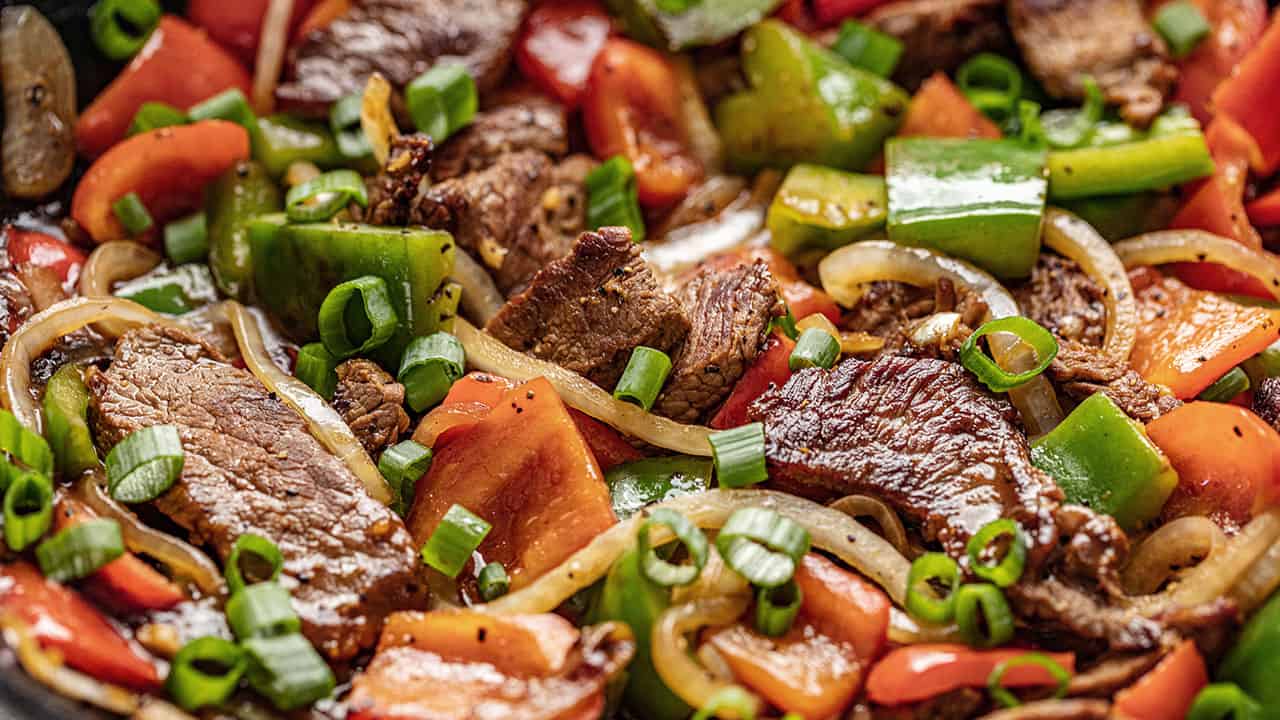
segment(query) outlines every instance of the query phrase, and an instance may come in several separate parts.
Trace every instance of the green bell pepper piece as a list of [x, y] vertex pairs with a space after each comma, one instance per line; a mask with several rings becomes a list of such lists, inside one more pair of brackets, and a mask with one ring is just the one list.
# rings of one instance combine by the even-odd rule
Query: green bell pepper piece
[[899, 127], [909, 96], [892, 82], [854, 66], [778, 20], [767, 20], [752, 27], [743, 38], [743, 66], [751, 89], [731, 96], [717, 106], [715, 116], [730, 163], [740, 170], [751, 171], [767, 166], [786, 168], [801, 161], [858, 171], [877, 155], [884, 141]]
[[695, 46], [713, 45], [736, 36], [744, 29], [760, 21], [782, 4], [782, 0], [701, 0], [682, 12], [670, 13], [659, 10], [657, 0], [606, 0], [606, 5], [611, 13], [619, 17], [627, 34], [645, 43], [676, 52]]
[[1105, 394], [1097, 393], [1084, 400], [1056, 428], [1032, 444], [1031, 455], [1033, 464], [1053, 477], [1069, 502], [1083, 505], [1112, 516], [1126, 530], [1135, 530], [1155, 518], [1178, 483], [1178, 475], [1162, 452], [1150, 441], [1141, 425], [1130, 418]]
[[164, 266], [125, 283], [115, 290], [114, 295], [134, 301], [156, 312], [171, 315], [182, 315], [198, 307], [219, 300], [210, 268], [202, 263], [190, 263], [171, 269]]
[[652, 629], [658, 618], [669, 605], [670, 591], [647, 580], [641, 573], [637, 549], [632, 549], [620, 557], [612, 566], [590, 615], [590, 622], [616, 621], [625, 622], [631, 629], [635, 639], [635, 655], [627, 670], [627, 682], [623, 695], [623, 705], [636, 716], [650, 720], [684, 720], [694, 711], [669, 689], [658, 674], [652, 662], [651, 645]]
[[622, 520], [629, 518], [647, 505], [675, 497], [708, 490], [713, 472], [710, 459], [687, 456], [672, 456], [644, 459], [615, 466], [606, 473], [605, 480], [610, 490], [614, 512]]
[[880, 176], [854, 174], [814, 165], [800, 164], [790, 170], [768, 209], [767, 222], [773, 247], [788, 256], [809, 249], [836, 249], [883, 227], [888, 206], [885, 180]]
[[1262, 706], [1264, 717], [1280, 717], [1280, 684], [1275, 681], [1280, 675], [1280, 592], [1276, 592], [1247, 622], [1236, 643], [1219, 666], [1215, 679], [1226, 682], [1233, 682]]
[[1045, 205], [1046, 182], [1044, 171], [1045, 150], [1010, 140], [912, 138], [895, 138], [886, 144], [888, 203], [887, 231], [889, 239], [897, 244], [930, 248], [967, 260], [1002, 278], [1027, 277], [1039, 256], [1041, 223]]
[[285, 114], [279, 114], [259, 119], [258, 123], [261, 142], [255, 149], [255, 156], [272, 176], [278, 177], [284, 174], [293, 162], [304, 161], [311, 162], [322, 168], [342, 167], [344, 159], [330, 130], [323, 125], [304, 121]]
[[386, 282], [394, 309], [400, 321], [393, 337], [371, 356], [386, 368], [397, 368], [404, 349], [412, 338], [451, 328], [461, 294], [460, 287], [446, 280], [452, 271], [455, 246], [448, 232], [414, 228], [379, 227], [350, 223], [287, 224], [282, 214], [260, 217], [249, 224], [256, 298], [299, 343], [316, 338], [318, 311], [329, 291], [340, 283], [368, 275], [378, 276]]
[[46, 425], [45, 433], [56, 461], [56, 466], [65, 478], [72, 478], [99, 464], [97, 452], [87, 421], [87, 411], [90, 398], [79, 367], [70, 363], [62, 366], [50, 379], [46, 386], [43, 401]]
[[284, 209], [280, 189], [262, 164], [255, 162], [242, 162], [229, 169], [210, 186], [206, 193], [206, 207], [208, 222], [209, 264], [218, 288], [227, 295], [241, 299], [247, 299], [254, 270], [246, 223], [256, 217]]
[[1179, 205], [1177, 199], [1166, 193], [1154, 192], [1144, 192], [1124, 195], [1090, 197], [1065, 200], [1058, 203], [1061, 207], [1074, 213], [1086, 221], [1106, 239], [1113, 242], [1147, 232], [1166, 228], [1178, 210]]

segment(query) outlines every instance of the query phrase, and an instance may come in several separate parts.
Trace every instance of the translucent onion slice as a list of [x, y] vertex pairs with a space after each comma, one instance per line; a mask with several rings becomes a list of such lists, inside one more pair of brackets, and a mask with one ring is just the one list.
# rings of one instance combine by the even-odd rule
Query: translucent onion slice
[[1125, 267], [1110, 244], [1087, 222], [1071, 213], [1051, 207], [1046, 214], [1043, 236], [1044, 243], [1059, 254], [1079, 264], [1085, 273], [1104, 289], [1103, 301], [1106, 309], [1106, 329], [1103, 354], [1118, 362], [1127, 362], [1136, 340], [1137, 312], [1132, 288]]
[[369, 78], [364, 89], [361, 110], [361, 127], [369, 141], [379, 166], [384, 166], [389, 155], [391, 142], [400, 135], [390, 108], [391, 86], [387, 80], [381, 73], [375, 72]]
[[139, 708], [139, 696], [124, 688], [103, 682], [65, 666], [59, 652], [43, 650], [28, 625], [10, 613], [0, 614], [0, 624], [6, 641], [13, 650], [22, 666], [31, 676], [65, 697], [84, 702], [120, 715], [130, 715]]
[[[150, 248], [131, 240], [109, 241], [98, 246], [87, 258], [79, 280], [80, 295], [89, 298], [104, 298], [113, 297], [113, 290], [117, 283], [133, 279], [150, 271], [162, 262], [162, 257]], [[96, 329], [104, 334], [116, 336], [124, 333], [127, 328], [110, 321], [95, 324]]]
[[1280, 260], [1270, 253], [1252, 249], [1227, 238], [1199, 230], [1168, 230], [1144, 234], [1118, 242], [1113, 246], [1117, 255], [1127, 268], [1145, 265], [1158, 265], [1175, 262], [1208, 262], [1220, 264], [1256, 278], [1276, 299], [1280, 301]]
[[[701, 528], [720, 528], [735, 510], [746, 507], [760, 507], [774, 510], [803, 525], [810, 534], [813, 546], [828, 551], [882, 587], [896, 603], [903, 603], [910, 562], [887, 541], [844, 513], [786, 493], [756, 489], [717, 489], [679, 497], [650, 507], [675, 509]], [[504, 614], [549, 612], [580, 589], [589, 586], [605, 574], [616, 559], [634, 545], [636, 533], [643, 517], [638, 515], [599, 535], [560, 565], [523, 588], [479, 608]], [[654, 546], [668, 541], [673, 536], [664, 525], [650, 530]]]
[[462, 318], [456, 318], [453, 332], [465, 348], [468, 366], [479, 370], [496, 374], [518, 382], [544, 377], [549, 380], [565, 403], [632, 436], [659, 447], [690, 455], [710, 456], [710, 447], [708, 440], [711, 430], [703, 426], [681, 424], [647, 412], [635, 405], [614, 399], [610, 394], [576, 373], [549, 362], [536, 359], [510, 348]]
[[888, 632], [888, 638], [891, 642], [904, 645], [926, 643], [953, 643], [964, 642], [958, 627], [954, 623], [943, 625], [922, 622], [910, 616], [906, 611], [895, 606], [890, 609], [890, 626]]
[[1253, 564], [1232, 590], [1232, 595], [1236, 601], [1239, 611], [1246, 617], [1268, 599], [1280, 586], [1280, 540], [1271, 544]]
[[294, 0], [270, 0], [263, 17], [252, 82], [252, 100], [255, 110], [260, 114], [270, 113], [274, 107], [274, 95], [281, 73], [288, 42], [289, 22], [293, 10]]
[[[819, 273], [823, 287], [839, 304], [849, 307], [856, 303], [870, 282], [886, 280], [928, 287], [945, 278], [979, 295], [987, 305], [991, 319], [1020, 315], [1021, 311], [1012, 295], [990, 275], [966, 262], [939, 254], [923, 248], [905, 247], [886, 241], [872, 240], [849, 245], [832, 252], [819, 263]], [[1048, 432], [1062, 420], [1063, 412], [1051, 384], [1041, 375], [1009, 392], [1010, 399], [1019, 410], [1030, 435], [1037, 436]], [[1021, 372], [1033, 368], [1036, 363], [1035, 352], [1011, 334], [997, 333], [988, 337], [996, 362], [1008, 371]]]
[[486, 325], [505, 303], [505, 299], [494, 283], [489, 273], [465, 251], [454, 252], [454, 265], [452, 277], [462, 287], [461, 306], [465, 316], [481, 326]]
[[74, 298], [59, 303], [31, 317], [11, 336], [0, 354], [0, 405], [12, 412], [28, 428], [38, 433], [43, 433], [43, 420], [41, 412], [30, 391], [30, 365], [34, 359], [52, 347], [64, 336], [91, 324], [112, 321], [114, 327], [126, 329], [151, 324], [171, 324], [169, 320], [134, 302], [118, 298]]
[[278, 396], [305, 420], [311, 433], [333, 454], [341, 460], [362, 483], [373, 499], [388, 505], [393, 498], [389, 486], [349, 427], [331, 406], [303, 382], [285, 373], [271, 360], [255, 317], [245, 308], [235, 301], [227, 301], [226, 311], [246, 366], [267, 388]]
[[[694, 659], [689, 650], [687, 636], [698, 632], [701, 628], [723, 626], [735, 622], [750, 605], [750, 596], [745, 594], [705, 598], [668, 608], [659, 617], [653, 628], [651, 653], [654, 667], [668, 688], [690, 706], [697, 708], [706, 706], [714, 695], [736, 685], [719, 677]], [[762, 705], [758, 697], [739, 686], [745, 696], [755, 702], [749, 717], [756, 717]]]
[[840, 511], [853, 518], [870, 517], [876, 521], [885, 539], [891, 544], [905, 557], [910, 557], [912, 553], [903, 524], [897, 512], [880, 499], [866, 495], [849, 495], [829, 503], [828, 507]]
[[1173, 520], [1163, 525], [1144, 539], [1133, 551], [1122, 575], [1123, 586], [1126, 592], [1132, 595], [1143, 595], [1155, 592], [1180, 570], [1188, 568], [1211, 557], [1226, 546], [1227, 538], [1221, 529], [1211, 520], [1202, 516], [1190, 516]]

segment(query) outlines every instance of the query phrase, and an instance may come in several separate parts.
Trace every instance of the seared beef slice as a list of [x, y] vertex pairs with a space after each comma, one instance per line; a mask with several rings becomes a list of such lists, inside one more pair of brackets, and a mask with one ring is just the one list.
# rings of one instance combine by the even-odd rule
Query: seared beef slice
[[678, 302], [662, 291], [627, 229], [610, 227], [581, 234], [570, 255], [551, 263], [534, 276], [527, 290], [513, 297], [488, 324], [485, 330], [509, 346], [578, 373], [605, 389], [613, 389], [636, 346], [642, 345], [668, 352], [689, 332], [690, 324]]
[[303, 420], [248, 372], [229, 365], [220, 354], [198, 338], [177, 330], [153, 327], [133, 331], [120, 338], [111, 367], [90, 377], [91, 415], [97, 438], [109, 448], [134, 431], [154, 425], [176, 425], [185, 451], [184, 469], [178, 482], [155, 502], [157, 508], [191, 533], [193, 542], [212, 547], [224, 561], [239, 535], [257, 533], [275, 542], [283, 552], [286, 582], [297, 582], [291, 593], [306, 637], [331, 659], [349, 658], [376, 642], [383, 618], [392, 611], [421, 606], [424, 591], [416, 579], [418, 560], [412, 540], [398, 517], [370, 497], [346, 467], [310, 435]]
[[1006, 52], [1012, 45], [1004, 19], [1003, 0], [899, 0], [879, 6], [865, 20], [875, 28], [900, 40], [908, 50], [893, 74], [893, 79], [913, 90], [936, 71], [951, 73], [972, 56], [981, 52]]
[[403, 408], [405, 388], [375, 363], [365, 359], [355, 358], [342, 363], [336, 368], [337, 384], [331, 403], [370, 455], [376, 458], [384, 449], [396, 443], [400, 434], [408, 428], [410, 420]]

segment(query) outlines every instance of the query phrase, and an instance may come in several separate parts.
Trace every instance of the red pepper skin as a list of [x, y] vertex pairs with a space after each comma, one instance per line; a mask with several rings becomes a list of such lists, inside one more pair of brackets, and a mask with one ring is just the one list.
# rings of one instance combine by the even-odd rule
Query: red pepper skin
[[[254, 62], [260, 39], [262, 22], [269, 4], [269, 0], [237, 0], [230, 2], [223, 0], [188, 0], [187, 14], [192, 23], [205, 29], [212, 38], [233, 52], [242, 62], [251, 67]], [[313, 5], [313, 0], [295, 0], [289, 24], [291, 30], [297, 27], [307, 15]]]
[[885, 4], [888, 0], [812, 0], [813, 13], [820, 24], [829, 26], [836, 24], [848, 18], [864, 14], [880, 5]]
[[[963, 645], [937, 644], [920, 644], [901, 647], [892, 651], [873, 667], [866, 684], [868, 698], [879, 704], [892, 705], [916, 702], [964, 687], [984, 688], [992, 671], [999, 663], [1027, 654], [1028, 650], [1009, 649], [993, 650], [975, 650]], [[1047, 670], [1035, 665], [1023, 665], [1011, 669], [1005, 674], [1002, 683], [1005, 687], [1054, 686], [1057, 682]], [[1045, 653], [1070, 673], [1074, 673], [1074, 655], [1070, 653]]]
[[1276, 188], [1269, 193], [1252, 201], [1246, 207], [1250, 220], [1257, 225], [1267, 227], [1280, 225], [1280, 188]]
[[[1173, 100], [1187, 105], [1202, 126], [1208, 126], [1213, 117], [1210, 99], [1213, 93], [1261, 37], [1267, 22], [1267, 5], [1265, 0], [1192, 0], [1209, 22], [1212, 29], [1209, 35], [1187, 56], [1176, 62], [1179, 69], [1179, 79]], [[1163, 5], [1172, 0], [1149, 4], [1149, 16], [1153, 17]]]
[[1131, 686], [1117, 693], [1113, 710], [1117, 716], [1126, 720], [1160, 720], [1185, 717], [1199, 691], [1209, 683], [1204, 661], [1192, 640], [1185, 640]]
[[516, 48], [516, 62], [521, 72], [543, 91], [551, 95], [570, 108], [577, 107], [585, 90], [594, 61], [612, 32], [612, 21], [597, 0], [560, 0], [538, 4], [529, 14]]
[[[111, 607], [126, 612], [170, 609], [187, 598], [182, 591], [165, 577], [131, 553], [127, 552], [122, 556], [106, 564], [84, 581], [87, 589], [92, 595]], [[61, 530], [92, 518], [96, 515], [84, 504], [71, 498], [62, 498], [55, 511], [55, 529]]]
[[164, 102], [184, 110], [224, 90], [238, 88], [249, 95], [251, 79], [246, 68], [228, 52], [208, 37], [205, 32], [174, 16], [166, 15], [141, 50], [124, 70], [82, 113], [76, 125], [76, 138], [79, 151], [89, 158], [97, 157], [122, 140], [138, 108], [146, 101]]
[[42, 577], [35, 567], [25, 562], [18, 562], [0, 567], [0, 611], [12, 613], [30, 627], [41, 647], [55, 649], [63, 654], [68, 665], [100, 680], [144, 691], [160, 688], [160, 677], [151, 660], [116, 631], [98, 611], [71, 589]]
[[776, 332], [766, 342], [765, 348], [737, 383], [724, 404], [710, 422], [710, 426], [715, 429], [726, 429], [740, 426], [746, 423], [746, 414], [748, 406], [773, 385], [782, 385], [791, 377], [789, 359], [796, 342]]
[[808, 0], [786, 0], [774, 15], [803, 33], [811, 33], [821, 29], [816, 18], [810, 10]]
[[1261, 154], [1256, 158], [1252, 168], [1262, 176], [1269, 175], [1280, 167], [1280, 113], [1276, 113], [1272, 103], [1280, 96], [1280, 15], [1274, 17], [1258, 43], [1240, 62], [1231, 76], [1219, 85], [1212, 97], [1212, 106], [1219, 115], [1230, 116], [1255, 139]]
[[83, 253], [66, 242], [44, 233], [10, 226], [6, 226], [3, 230], [10, 262], [15, 265], [27, 263], [40, 267], [50, 268], [57, 274], [62, 283], [74, 283], [86, 259]]
[[608, 425], [595, 419], [576, 409], [569, 407], [569, 413], [583, 438], [603, 472], [617, 465], [641, 459], [645, 456], [624, 439], [622, 435]]

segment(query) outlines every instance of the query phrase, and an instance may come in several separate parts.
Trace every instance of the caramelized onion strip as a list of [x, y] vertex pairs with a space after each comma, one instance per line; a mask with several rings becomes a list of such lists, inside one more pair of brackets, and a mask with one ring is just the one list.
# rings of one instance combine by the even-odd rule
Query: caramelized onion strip
[[829, 503], [828, 507], [838, 510], [853, 518], [869, 517], [875, 520], [886, 540], [905, 557], [910, 557], [912, 553], [903, 524], [898, 514], [883, 501], [875, 497], [864, 495], [849, 495]]
[[361, 110], [361, 127], [369, 141], [379, 167], [385, 164], [389, 155], [391, 143], [400, 135], [390, 108], [391, 86], [382, 73], [374, 72], [369, 78], [364, 89]]
[[1118, 242], [1113, 246], [1117, 255], [1127, 268], [1146, 265], [1158, 265], [1176, 262], [1207, 262], [1219, 264], [1256, 278], [1276, 299], [1280, 301], [1280, 259], [1267, 252], [1252, 249], [1230, 239], [1199, 230], [1166, 230], [1141, 235]]
[[1143, 595], [1155, 592], [1181, 569], [1188, 568], [1209, 558], [1227, 544], [1227, 537], [1214, 522], [1204, 516], [1191, 516], [1176, 519], [1164, 524], [1148, 536], [1134, 549], [1122, 577], [1124, 590], [1132, 595]]
[[1136, 340], [1137, 311], [1132, 288], [1125, 267], [1110, 244], [1087, 222], [1071, 213], [1051, 207], [1046, 214], [1043, 236], [1044, 243], [1059, 254], [1077, 263], [1085, 273], [1102, 287], [1104, 304], [1106, 311], [1106, 330], [1102, 353], [1116, 362], [1127, 362]]
[[6, 641], [14, 651], [22, 667], [34, 678], [62, 695], [120, 715], [130, 715], [139, 708], [139, 696], [126, 689], [109, 683], [103, 682], [65, 666], [61, 654], [55, 651], [42, 649], [30, 627], [11, 613], [0, 614], [0, 624]]
[[[692, 707], [703, 707], [718, 693], [735, 685], [712, 673], [689, 653], [687, 636], [705, 627], [723, 626], [735, 622], [749, 606], [749, 595], [741, 594], [705, 598], [667, 608], [659, 617], [652, 630], [651, 649], [654, 667], [669, 689]], [[754, 700], [754, 708], [749, 717], [755, 717], [760, 708], [759, 698], [742, 687], [745, 696]]]
[[294, 0], [269, 0], [266, 11], [263, 16], [252, 81], [252, 102], [255, 109], [260, 115], [270, 113], [274, 107], [274, 95], [280, 77], [287, 48], [289, 31], [289, 21], [293, 10]]
[[481, 326], [485, 325], [501, 308], [505, 300], [489, 273], [466, 252], [460, 250], [454, 253], [454, 265], [451, 277], [463, 288], [460, 303], [465, 316]]
[[[89, 298], [104, 298], [113, 297], [113, 290], [116, 284], [138, 277], [152, 270], [162, 262], [161, 256], [140, 243], [129, 240], [117, 240], [99, 245], [88, 257], [82, 271], [79, 282], [80, 295]], [[96, 329], [104, 334], [117, 336], [127, 331], [127, 327], [109, 320], [95, 324]]]

